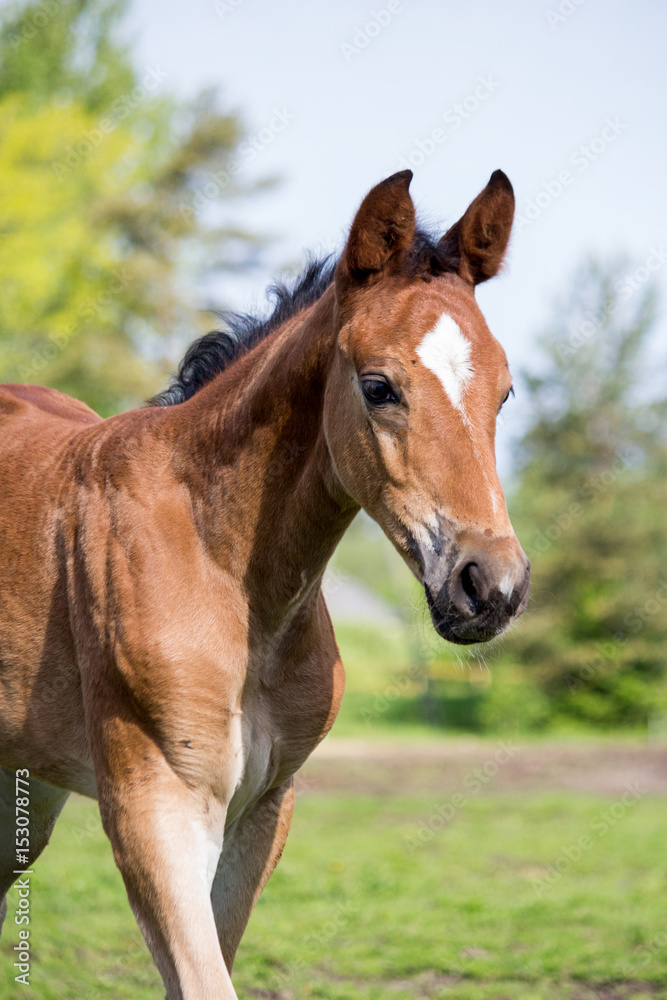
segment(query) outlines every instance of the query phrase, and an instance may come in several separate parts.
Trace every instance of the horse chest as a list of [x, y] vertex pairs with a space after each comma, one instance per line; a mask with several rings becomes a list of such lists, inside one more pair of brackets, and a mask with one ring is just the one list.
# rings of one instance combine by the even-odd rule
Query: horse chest
[[242, 721], [243, 768], [228, 812], [231, 821], [268, 790], [284, 783], [301, 767], [330, 728], [337, 714], [344, 686], [344, 671], [335, 645], [327, 642], [303, 661], [287, 663], [279, 671], [274, 663], [265, 677], [266, 683], [261, 683], [245, 699]]

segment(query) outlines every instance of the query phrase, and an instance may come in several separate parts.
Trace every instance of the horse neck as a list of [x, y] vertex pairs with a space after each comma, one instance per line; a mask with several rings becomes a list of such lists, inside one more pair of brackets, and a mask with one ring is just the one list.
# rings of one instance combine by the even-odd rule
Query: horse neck
[[326, 564], [359, 507], [343, 491], [334, 471], [323, 431], [324, 392], [335, 339], [335, 301], [333, 288], [329, 288], [320, 300], [235, 363], [179, 409], [189, 427], [184, 446], [191, 468], [189, 483], [205, 541], [214, 558], [242, 582], [263, 621], [279, 623], [302, 600], [315, 596]]

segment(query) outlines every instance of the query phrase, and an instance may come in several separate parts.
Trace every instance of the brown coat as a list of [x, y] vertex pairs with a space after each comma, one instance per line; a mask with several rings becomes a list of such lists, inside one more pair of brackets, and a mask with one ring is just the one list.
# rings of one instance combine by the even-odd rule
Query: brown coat
[[[38, 386], [0, 387], [0, 781], [5, 802], [17, 768], [29, 769], [34, 823], [31, 859], [39, 855], [69, 790], [96, 797], [131, 903], [172, 999], [234, 998], [229, 971], [250, 912], [283, 849], [293, 807], [292, 777], [335, 720], [343, 690], [343, 669], [321, 589], [324, 567], [361, 505], [375, 518], [424, 585], [436, 630], [454, 642], [488, 640], [523, 610], [527, 599], [528, 565], [511, 528], [494, 467], [495, 415], [511, 384], [504, 353], [488, 330], [474, 299], [474, 285], [497, 272], [509, 237], [513, 208], [512, 188], [500, 171], [440, 244], [429, 246], [416, 233], [407, 171], [374, 187], [361, 206], [332, 283], [177, 405], [142, 408], [103, 421], [82, 403]], [[15, 864], [12, 837], [0, 834], [0, 899], [12, 883]]]

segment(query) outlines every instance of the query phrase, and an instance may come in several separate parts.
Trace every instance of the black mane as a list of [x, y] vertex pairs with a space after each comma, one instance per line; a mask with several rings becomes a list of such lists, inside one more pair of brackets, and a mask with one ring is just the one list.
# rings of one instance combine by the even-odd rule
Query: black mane
[[221, 314], [225, 329], [211, 332], [203, 336], [190, 345], [169, 387], [148, 401], [151, 406], [166, 406], [184, 402], [240, 356], [245, 353], [300, 311], [316, 302], [333, 281], [336, 259], [329, 255], [319, 259], [310, 259], [294, 283], [277, 282], [268, 289], [269, 296], [274, 299], [274, 306], [268, 317], [262, 318], [243, 313], [227, 312]]
[[[310, 258], [302, 272], [291, 285], [284, 282], [278, 282], [269, 287], [268, 293], [274, 300], [273, 310], [265, 319], [244, 313], [226, 312], [221, 314], [224, 324], [224, 329], [211, 332], [196, 340], [188, 349], [169, 387], [149, 400], [150, 406], [168, 406], [184, 402], [241, 356], [303, 309], [314, 304], [332, 283], [337, 259], [331, 254], [321, 258]], [[409, 263], [415, 274], [432, 275], [452, 269], [443, 262], [434, 237], [421, 229], [415, 233]]]

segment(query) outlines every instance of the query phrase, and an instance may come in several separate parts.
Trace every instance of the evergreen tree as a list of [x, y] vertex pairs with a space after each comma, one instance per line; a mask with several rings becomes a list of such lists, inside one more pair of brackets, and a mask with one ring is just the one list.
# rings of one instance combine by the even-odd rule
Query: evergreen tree
[[513, 521], [534, 568], [531, 607], [506, 645], [498, 669], [501, 678], [513, 675], [527, 685], [536, 684], [548, 699], [550, 716], [610, 725], [646, 723], [667, 708], [667, 664], [663, 646], [667, 617], [667, 528], [665, 517], [667, 454], [664, 429], [665, 399], [650, 397], [651, 375], [659, 364], [649, 337], [655, 321], [655, 299], [650, 285], [637, 285], [619, 265], [608, 270], [592, 265], [579, 271], [570, 296], [552, 329], [541, 339], [542, 371], [524, 376], [529, 426], [519, 448], [522, 458], [519, 483], [511, 504]]

